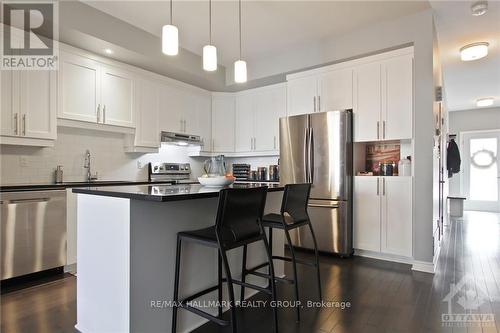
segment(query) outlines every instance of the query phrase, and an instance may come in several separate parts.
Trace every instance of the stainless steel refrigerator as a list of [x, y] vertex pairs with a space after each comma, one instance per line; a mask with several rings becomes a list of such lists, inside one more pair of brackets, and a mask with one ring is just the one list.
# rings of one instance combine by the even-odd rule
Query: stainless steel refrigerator
[[[311, 183], [312, 185], [308, 210], [318, 243], [319, 250], [346, 256], [353, 254], [352, 235], [352, 183], [353, 175], [352, 110], [341, 110], [286, 117], [280, 119], [280, 180], [281, 184], [296, 183]], [[308, 228], [293, 229], [292, 241], [295, 247], [313, 249], [313, 242]]]

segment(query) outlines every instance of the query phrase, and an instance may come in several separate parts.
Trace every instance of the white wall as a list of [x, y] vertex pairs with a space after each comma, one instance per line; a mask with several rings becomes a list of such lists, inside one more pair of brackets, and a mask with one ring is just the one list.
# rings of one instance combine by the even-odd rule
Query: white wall
[[[457, 144], [461, 145], [460, 133], [463, 132], [470, 131], [493, 130], [500, 129], [500, 108], [483, 108], [479, 109], [449, 112], [449, 130], [450, 134], [457, 134], [458, 136], [456, 140]], [[450, 180], [450, 195], [462, 195], [460, 180], [461, 173], [454, 175]], [[460, 155], [463, 155], [462, 150]]]
[[[54, 182], [53, 174], [57, 165], [63, 165], [64, 181], [84, 181], [86, 176], [86, 169], [83, 168], [86, 149], [90, 150], [92, 157], [92, 172], [97, 171], [101, 180], [147, 180], [147, 163], [159, 161], [174, 162], [190, 162], [193, 170], [193, 177], [201, 174], [203, 158], [191, 158], [187, 156], [186, 148], [168, 145], [163, 145], [159, 153], [155, 154], [124, 153], [124, 134], [59, 127], [57, 140], [54, 147], [42, 148], [0, 145], [0, 184], [39, 183]], [[142, 164], [142, 168], [138, 169], [138, 162]]]

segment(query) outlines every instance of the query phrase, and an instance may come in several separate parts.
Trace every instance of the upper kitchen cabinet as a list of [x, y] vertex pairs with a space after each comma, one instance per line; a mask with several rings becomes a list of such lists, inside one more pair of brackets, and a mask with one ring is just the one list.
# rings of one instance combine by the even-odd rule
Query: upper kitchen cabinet
[[327, 111], [348, 109], [352, 109], [353, 105], [353, 68], [345, 68], [347, 69], [332, 70], [320, 76], [319, 81], [318, 110], [319, 111]]
[[87, 57], [67, 52], [61, 52], [59, 76], [59, 118], [87, 122], [125, 127], [135, 128], [134, 117], [134, 75], [127, 70], [103, 64]]
[[57, 90], [57, 76], [55, 71], [37, 70], [30, 70], [28, 71], [1, 71], [1, 95], [2, 99], [1, 104], [2, 110], [0, 135], [2, 136], [1, 143], [8, 144], [36, 146], [52, 146], [57, 135], [57, 124], [56, 119], [57, 107], [56, 102]]
[[317, 94], [318, 96], [318, 80], [317, 76], [306, 76], [304, 77], [293, 78], [289, 79], [287, 76], [287, 116], [291, 116], [312, 113], [317, 111], [318, 107]]
[[286, 116], [286, 90], [284, 85], [282, 84], [263, 88], [258, 93], [255, 100], [256, 105], [255, 112], [254, 150], [261, 152], [270, 151], [279, 151], [279, 119]]
[[382, 55], [377, 56], [377, 60], [370, 63], [360, 65], [355, 68], [354, 102], [354, 140], [358, 142], [367, 141], [412, 139], [413, 95], [413, 48], [401, 49], [388, 54], [386, 59], [378, 60]]
[[99, 63], [90, 59], [69, 53], [61, 52], [59, 68], [59, 115], [59, 118], [98, 123], [98, 111], [101, 95]]
[[247, 153], [247, 155], [261, 155], [278, 154], [279, 128], [279, 118], [286, 115], [286, 92], [284, 84], [279, 84], [245, 91], [238, 93], [236, 98], [235, 133], [235, 149], [236, 153]]
[[213, 93], [212, 98], [212, 151], [217, 153], [234, 152], [235, 150], [235, 120], [236, 98], [234, 94], [228, 93]]
[[160, 144], [159, 113], [160, 113], [160, 86], [156, 82], [145, 78], [137, 79], [135, 98], [136, 122], [136, 128], [133, 146], [127, 147], [127, 151], [140, 152], [153, 152], [157, 151]]
[[385, 140], [406, 139], [413, 138], [412, 131], [413, 89], [413, 54], [408, 54], [392, 58], [382, 63], [382, 135]]
[[102, 92], [101, 96], [102, 106], [102, 123], [112, 125], [127, 127], [134, 127], [134, 109], [133, 105], [134, 85], [134, 79], [132, 74], [126, 71], [116, 68], [108, 66], [101, 66], [101, 82]]
[[381, 100], [381, 66], [379, 62], [364, 64], [356, 67], [355, 72], [355, 78], [354, 93], [355, 97], [354, 106], [354, 140], [359, 142], [362, 141], [373, 141], [381, 139], [380, 134]]

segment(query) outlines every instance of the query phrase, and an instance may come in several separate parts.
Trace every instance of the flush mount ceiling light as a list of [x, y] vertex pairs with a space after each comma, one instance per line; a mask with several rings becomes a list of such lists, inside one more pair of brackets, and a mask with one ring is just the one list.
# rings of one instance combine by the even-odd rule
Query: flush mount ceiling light
[[476, 106], [479, 107], [485, 107], [493, 105], [494, 99], [495, 98], [488, 97], [490, 98], [485, 98], [477, 99], [476, 102]]
[[203, 69], [207, 71], [213, 71], [217, 70], [217, 51], [216, 47], [212, 45], [212, 2], [213, 1], [209, 0], [209, 44], [203, 47]]
[[170, 24], [163, 26], [162, 31], [162, 51], [164, 54], [173, 56], [178, 54], [179, 41], [178, 40], [178, 28], [172, 24], [172, 0], [170, 0]]
[[115, 52], [111, 49], [107, 48], [103, 50], [105, 51], [104, 52], [109, 55], [113, 54]]
[[239, 0], [239, 58], [234, 64], [234, 79], [236, 83], [243, 83], [247, 81], [247, 68], [245, 60], [241, 60], [242, 47], [241, 36], [241, 0]]
[[460, 49], [461, 59], [463, 61], [471, 61], [480, 59], [486, 56], [487, 56], [489, 43], [485, 42], [480, 42], [471, 44], [465, 46]]
[[480, 1], [471, 5], [471, 11], [473, 16], [480, 16], [484, 15], [487, 11], [488, 9], [488, 5], [487, 1]]

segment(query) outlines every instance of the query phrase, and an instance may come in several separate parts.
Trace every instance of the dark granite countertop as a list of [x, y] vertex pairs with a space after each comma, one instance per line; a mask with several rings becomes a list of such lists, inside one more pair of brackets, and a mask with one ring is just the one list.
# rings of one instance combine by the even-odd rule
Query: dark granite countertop
[[111, 180], [105, 181], [97, 180], [90, 183], [82, 181], [57, 183], [23, 184], [0, 185], [0, 192], [25, 191], [50, 190], [54, 190], [78, 187], [87, 187], [90, 185], [93, 187], [100, 186], [113, 186], [136, 185], [163, 184], [172, 184], [172, 181], [157, 181], [153, 182], [145, 181], [117, 181]]
[[[76, 193], [125, 198], [136, 200], [156, 201], [160, 202], [185, 200], [203, 198], [218, 197], [221, 188], [213, 187], [205, 187], [199, 184], [182, 184], [180, 185], [144, 185], [122, 186], [90, 187], [86, 187], [74, 188], [72, 192]], [[268, 192], [281, 191], [285, 188], [279, 184], [261, 183], [237, 183], [230, 186], [232, 188], [247, 188], [268, 186]]]

